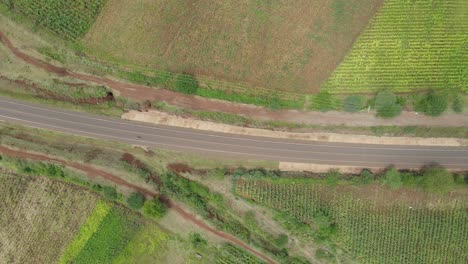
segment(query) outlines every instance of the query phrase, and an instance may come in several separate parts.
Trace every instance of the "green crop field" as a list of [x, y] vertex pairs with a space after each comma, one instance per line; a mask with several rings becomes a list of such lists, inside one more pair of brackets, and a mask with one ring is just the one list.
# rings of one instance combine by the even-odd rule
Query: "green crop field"
[[10, 9], [26, 16], [36, 24], [47, 29], [48, 29], [67, 40], [75, 40], [83, 36], [90, 28], [106, 1], [104, 0], [75, 0], [71, 1], [63, 0], [2, 0], [3, 3]]
[[230, 244], [224, 244], [220, 249], [220, 250], [217, 257], [216, 263], [219, 264], [261, 264], [265, 263], [249, 253], [244, 250], [234, 246]]
[[416, 0], [412, 1], [402, 0], [386, 0], [383, 6], [371, 21], [368, 27], [359, 38], [345, 59], [332, 75], [323, 88], [333, 93], [348, 93], [371, 92], [385, 88], [400, 92], [404, 92], [429, 89], [449, 89], [468, 92], [468, 27], [467, 20], [468, 2], [463, 0]]
[[378, 186], [370, 186], [359, 188], [341, 186], [333, 187], [325, 186], [305, 180], [256, 180], [240, 179], [235, 182], [235, 191], [237, 195], [262, 205], [276, 209], [310, 225], [316, 237], [328, 237], [347, 250], [361, 262], [366, 263], [463, 263], [467, 259], [468, 245], [468, 226], [467, 199], [466, 192], [457, 195], [441, 196], [425, 193], [421, 191], [409, 190], [397, 193]]

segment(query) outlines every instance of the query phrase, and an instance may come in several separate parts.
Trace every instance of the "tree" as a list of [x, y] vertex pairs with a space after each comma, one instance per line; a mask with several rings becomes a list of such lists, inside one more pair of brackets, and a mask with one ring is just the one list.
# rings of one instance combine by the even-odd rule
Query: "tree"
[[401, 187], [403, 183], [402, 181], [400, 172], [399, 172], [394, 168], [390, 168], [392, 169], [387, 170], [383, 176], [382, 182], [385, 186], [386, 185], [392, 189], [397, 189]]
[[158, 198], [156, 198], [152, 200], [147, 200], [144, 204], [143, 209], [143, 213], [148, 216], [150, 217], [157, 218], [157, 219], [161, 218], [166, 214], [167, 210], [167, 208], [165, 204], [161, 202]]
[[102, 191], [104, 195], [107, 199], [114, 200], [116, 200], [118, 198], [118, 194], [116, 188], [111, 186], [103, 186], [102, 189]]
[[375, 101], [375, 107], [377, 111], [377, 116], [385, 118], [389, 118], [397, 116], [401, 113], [402, 107], [398, 104], [396, 95], [392, 92], [388, 90], [384, 90], [379, 92], [376, 96]]
[[140, 193], [134, 192], [130, 194], [130, 195], [127, 199], [127, 204], [133, 209], [138, 210], [142, 208], [143, 207], [146, 200], [145, 196], [142, 194]]
[[457, 113], [461, 113], [463, 112], [463, 108], [464, 104], [462, 96], [456, 95], [452, 103], [452, 107], [453, 111]]
[[423, 173], [423, 178], [421, 183], [423, 188], [427, 191], [434, 192], [445, 193], [452, 189], [455, 184], [455, 181], [453, 176], [450, 172], [443, 168], [430, 168]]
[[351, 95], [347, 97], [346, 98], [343, 103], [343, 107], [344, 111], [349, 112], [357, 112], [366, 107], [367, 100], [366, 97], [358, 95]]
[[196, 94], [199, 87], [199, 86], [198, 82], [194, 76], [185, 74], [179, 74], [176, 79], [175, 84], [176, 91], [187, 94]]

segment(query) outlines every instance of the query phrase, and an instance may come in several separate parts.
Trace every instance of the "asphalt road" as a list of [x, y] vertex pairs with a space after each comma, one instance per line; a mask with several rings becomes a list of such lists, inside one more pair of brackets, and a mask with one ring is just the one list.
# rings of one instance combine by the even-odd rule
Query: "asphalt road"
[[20, 124], [32, 127], [53, 130], [78, 135], [123, 142], [133, 144], [158, 147], [182, 151], [199, 153], [208, 157], [217, 156], [240, 159], [266, 160], [337, 165], [346, 165], [368, 167], [378, 167], [394, 165], [400, 168], [416, 168], [426, 165], [436, 163], [454, 169], [461, 169], [468, 170], [468, 148], [454, 147], [424, 147], [393, 145], [373, 145], [304, 141], [245, 136], [210, 132], [135, 122], [48, 107], [19, 101], [4, 97], [0, 97], [0, 121]]

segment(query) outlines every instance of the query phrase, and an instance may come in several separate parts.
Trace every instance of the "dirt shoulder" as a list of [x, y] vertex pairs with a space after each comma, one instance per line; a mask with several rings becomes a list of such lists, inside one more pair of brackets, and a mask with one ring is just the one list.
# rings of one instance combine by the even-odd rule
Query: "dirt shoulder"
[[147, 112], [130, 111], [122, 115], [122, 119], [145, 122], [149, 123], [197, 129], [209, 131], [236, 134], [243, 135], [269, 137], [274, 138], [293, 139], [317, 141], [332, 142], [371, 144], [396, 145], [431, 146], [468, 146], [468, 139], [442, 138], [428, 138], [406, 137], [381, 137], [361, 135], [353, 135], [333, 133], [303, 133], [276, 131], [262, 129], [241, 127], [185, 118], [172, 115], [162, 112], [151, 110]]
[[164, 101], [172, 105], [188, 109], [230, 113], [247, 116], [257, 119], [263, 120], [284, 121], [292, 123], [299, 123], [315, 125], [335, 125], [358, 126], [364, 127], [373, 126], [422, 126], [445, 127], [454, 127], [463, 126], [468, 124], [468, 115], [464, 114], [458, 114], [446, 113], [438, 117], [431, 117], [405, 111], [398, 117], [391, 119], [384, 119], [378, 118], [372, 113], [319, 112], [291, 110], [283, 110], [273, 111], [266, 108], [217, 100], [182, 94], [168, 90], [133, 84], [73, 71], [50, 63], [30, 55], [20, 50], [4, 33], [0, 31], [0, 41], [17, 57], [29, 64], [56, 75], [69, 77], [106, 86], [112, 89], [114, 93], [124, 97], [139, 101]]

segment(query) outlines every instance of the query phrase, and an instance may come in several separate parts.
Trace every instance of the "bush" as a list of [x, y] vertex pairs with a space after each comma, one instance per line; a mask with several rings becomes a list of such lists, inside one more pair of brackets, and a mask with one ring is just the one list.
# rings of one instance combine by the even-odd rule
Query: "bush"
[[423, 113], [430, 116], [438, 116], [442, 114], [447, 108], [448, 105], [447, 100], [447, 96], [436, 92], [431, 90], [427, 93], [416, 103], [415, 110]]
[[434, 192], [445, 193], [449, 191], [454, 187], [455, 183], [454, 177], [450, 172], [443, 168], [430, 168], [423, 173], [423, 178], [421, 183], [423, 188], [427, 191]]
[[403, 184], [400, 172], [399, 172], [394, 168], [390, 168], [392, 169], [387, 170], [383, 176], [382, 183], [392, 189], [396, 189], [400, 188]]
[[330, 170], [325, 176], [325, 180], [327, 184], [331, 185], [335, 185], [339, 182], [341, 174], [336, 170]]
[[357, 112], [366, 107], [367, 99], [366, 97], [358, 95], [350, 95], [344, 100], [343, 107], [344, 111], [349, 112]]
[[134, 192], [135, 193], [131, 193], [129, 197], [127, 199], [127, 204], [128, 204], [130, 208], [137, 210], [141, 209], [143, 206], [146, 200], [145, 196], [144, 195], [140, 193]]
[[377, 111], [377, 116], [385, 118], [389, 118], [397, 116], [401, 113], [402, 107], [398, 103], [396, 95], [392, 92], [388, 90], [385, 90], [380, 92], [376, 95], [375, 102], [375, 107]]
[[152, 200], [147, 200], [144, 204], [143, 209], [143, 213], [147, 216], [152, 217], [157, 219], [161, 218], [166, 214], [167, 210], [167, 208], [165, 204], [161, 202], [158, 198], [156, 198]]
[[285, 234], [280, 234], [276, 240], [275, 243], [278, 247], [282, 248], [283, 247], [287, 244], [289, 239], [287, 235]]
[[194, 248], [197, 248], [208, 245], [207, 244], [207, 241], [198, 233], [192, 233], [190, 236], [190, 240]]
[[183, 93], [192, 95], [197, 93], [199, 86], [198, 82], [194, 76], [190, 75], [182, 74], [178, 74], [175, 83], [175, 87], [176, 91]]
[[103, 186], [102, 189], [102, 191], [104, 195], [107, 199], [114, 200], [116, 200], [118, 198], [118, 194], [115, 187], [109, 186]]
[[458, 113], [462, 113], [463, 111], [464, 104], [462, 96], [456, 95], [452, 103], [452, 108], [454, 112]]
[[361, 172], [360, 179], [360, 183], [365, 184], [369, 184], [374, 180], [374, 176], [373, 173], [368, 170], [364, 170]]
[[315, 253], [315, 257], [320, 260], [326, 260], [328, 262], [332, 261], [335, 257], [333, 254], [326, 250], [320, 248], [318, 249], [317, 249]]
[[339, 108], [338, 106], [337, 99], [332, 96], [328, 91], [322, 91], [312, 97], [312, 109], [320, 111], [325, 112], [333, 110], [337, 110]]

